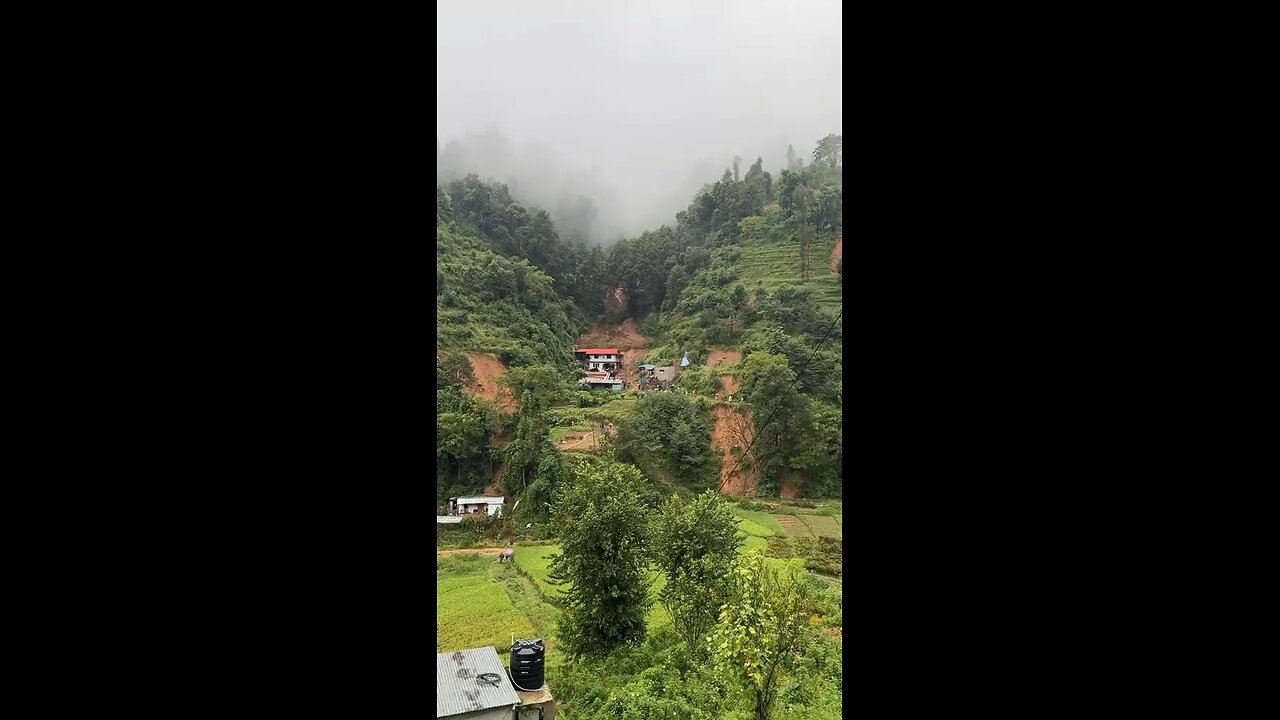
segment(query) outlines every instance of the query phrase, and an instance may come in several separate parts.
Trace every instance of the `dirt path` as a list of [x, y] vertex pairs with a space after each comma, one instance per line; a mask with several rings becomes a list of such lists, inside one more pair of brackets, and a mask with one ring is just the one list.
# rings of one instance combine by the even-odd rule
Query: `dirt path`
[[557, 445], [558, 449], [564, 452], [575, 450], [589, 450], [598, 448], [598, 444], [595, 431], [586, 431], [584, 432], [571, 432], [561, 439]]
[[837, 242], [831, 253], [830, 260], [830, 275], [835, 276], [837, 273], [837, 266], [842, 257], [842, 235], [837, 241]]
[[516, 403], [509, 389], [500, 387], [496, 381], [506, 373], [506, 369], [498, 359], [492, 356], [473, 353], [467, 353], [471, 361], [476, 383], [466, 387], [466, 391], [471, 397], [478, 396], [488, 400], [497, 400], [503, 412], [513, 412], [516, 408]]
[[446, 557], [459, 554], [484, 555], [496, 555], [506, 549], [505, 547], [499, 547], [497, 548], [465, 548], [459, 549], [437, 550], [437, 557]]

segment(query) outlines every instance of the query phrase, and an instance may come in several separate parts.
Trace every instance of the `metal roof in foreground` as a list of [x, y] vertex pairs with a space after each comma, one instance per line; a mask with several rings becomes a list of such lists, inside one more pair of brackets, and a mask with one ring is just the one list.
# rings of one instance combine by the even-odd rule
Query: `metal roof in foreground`
[[[443, 718], [479, 710], [516, 705], [520, 701], [493, 646], [437, 654], [436, 685], [437, 718]], [[476, 678], [480, 673], [494, 673], [500, 677], [497, 685], [478, 682]]]

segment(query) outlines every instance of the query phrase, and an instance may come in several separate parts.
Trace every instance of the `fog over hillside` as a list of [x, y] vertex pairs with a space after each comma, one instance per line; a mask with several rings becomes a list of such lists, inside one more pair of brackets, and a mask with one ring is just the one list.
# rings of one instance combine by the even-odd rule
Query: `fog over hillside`
[[509, 184], [515, 197], [550, 211], [562, 233], [578, 233], [604, 244], [673, 221], [700, 186], [716, 181], [738, 155], [742, 173], [759, 155], [770, 172], [782, 170], [788, 145], [808, 161], [816, 141], [829, 133], [842, 134], [841, 5], [838, 0], [794, 0], [786, 3], [649, 0], [596, 2], [585, 0], [442, 0], [437, 3], [437, 170], [440, 183], [470, 171]]

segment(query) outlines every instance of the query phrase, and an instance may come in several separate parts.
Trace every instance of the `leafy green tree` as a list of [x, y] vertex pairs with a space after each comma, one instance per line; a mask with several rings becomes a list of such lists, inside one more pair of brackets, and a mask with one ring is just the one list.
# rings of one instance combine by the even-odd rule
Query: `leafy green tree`
[[459, 387], [473, 384], [475, 380], [471, 361], [464, 353], [446, 354], [443, 358], [437, 358], [437, 389], [443, 389], [449, 387]]
[[705, 482], [714, 471], [711, 460], [710, 427], [703, 408], [696, 400], [681, 393], [650, 393], [640, 400], [634, 412], [619, 424], [618, 443], [619, 458], [623, 460], [641, 460], [647, 463], [654, 463], [671, 473], [681, 482]]
[[519, 397], [519, 406], [515, 416], [515, 430], [511, 439], [503, 449], [508, 463], [506, 473], [503, 479], [503, 484], [507, 494], [513, 496], [521, 496], [528, 487], [531, 472], [549, 442], [545, 399], [526, 389]]
[[769, 494], [776, 490], [774, 483], [779, 472], [789, 467], [789, 460], [810, 427], [806, 399], [796, 388], [796, 373], [790, 368], [785, 355], [755, 352], [749, 355], [740, 363], [743, 398], [751, 405], [755, 439], [751, 454], [760, 470], [759, 494]]
[[754, 720], [769, 720], [773, 704], [786, 673], [795, 665], [797, 656], [816, 636], [808, 621], [815, 608], [815, 599], [806, 582], [794, 573], [784, 574], [770, 568], [760, 551], [752, 551], [739, 558], [732, 570], [730, 600], [722, 606], [718, 624], [709, 641], [709, 646], [720, 665], [752, 699]]
[[649, 607], [648, 586], [644, 573], [648, 558], [646, 520], [650, 509], [644, 503], [646, 481], [636, 468], [596, 456], [575, 456], [570, 462], [570, 479], [554, 506], [554, 513], [563, 528], [560, 553], [552, 558], [550, 578], [553, 582], [569, 584], [564, 615], [558, 626], [564, 650], [570, 658], [602, 656], [621, 646], [637, 644], [645, 638], [645, 616]]
[[815, 167], [837, 169], [842, 163], [842, 135], [829, 134], [817, 142], [813, 155]]
[[730, 567], [737, 553], [737, 517], [720, 494], [710, 489], [685, 505], [675, 494], [665, 502], [653, 523], [653, 558], [668, 580], [658, 598], [673, 620], [673, 627], [686, 644], [691, 656], [700, 657], [706, 652], [705, 639], [717, 622], [719, 607], [728, 600]]

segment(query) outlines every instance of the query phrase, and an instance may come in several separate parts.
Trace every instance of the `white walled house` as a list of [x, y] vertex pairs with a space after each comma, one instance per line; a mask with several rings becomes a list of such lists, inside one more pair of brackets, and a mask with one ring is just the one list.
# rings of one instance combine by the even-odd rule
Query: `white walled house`
[[450, 515], [465, 515], [474, 513], [478, 511], [483, 512], [488, 515], [501, 515], [505, 499], [501, 496], [477, 496], [473, 497], [466, 497], [450, 498]]
[[622, 354], [618, 348], [587, 348], [573, 350], [575, 358], [587, 371], [616, 371], [620, 369], [622, 364]]

